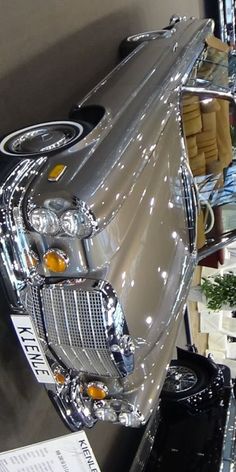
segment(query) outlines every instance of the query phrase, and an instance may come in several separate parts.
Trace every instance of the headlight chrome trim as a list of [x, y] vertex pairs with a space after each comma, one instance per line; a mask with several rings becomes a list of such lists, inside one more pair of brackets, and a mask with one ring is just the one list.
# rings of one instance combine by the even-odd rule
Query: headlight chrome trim
[[[33, 229], [35, 231], [40, 234], [44, 234], [55, 235], [59, 232], [60, 225], [59, 223], [59, 219], [56, 213], [49, 209], [43, 208], [35, 208], [29, 212], [28, 218], [30, 225]], [[48, 218], [48, 222], [46, 224], [46, 218]], [[36, 217], [36, 221], [34, 221], [35, 215]], [[37, 215], [38, 217], [38, 222], [37, 219]]]
[[[62, 212], [60, 208], [58, 210], [50, 208], [50, 199], [48, 199], [44, 207], [38, 207], [30, 202], [27, 209], [27, 217], [28, 223], [33, 230], [40, 234], [47, 234], [57, 236], [67, 236], [72, 238], [85, 239], [92, 237], [97, 233], [98, 229], [98, 224], [95, 217], [91, 211], [86, 204], [86, 203], [78, 199], [76, 201], [74, 207], [71, 201], [71, 207], [65, 199], [65, 210]], [[37, 212], [40, 214], [41, 211], [42, 215], [47, 214], [51, 216], [52, 220], [54, 216], [54, 225], [57, 226], [54, 230], [50, 230], [50, 224], [48, 229], [41, 230], [37, 228], [32, 220], [32, 216]], [[79, 235], [79, 228], [73, 235], [68, 231], [66, 231], [63, 224], [63, 220], [70, 211], [72, 213], [83, 221], [84, 218], [84, 222], [78, 223], [78, 227], [81, 226], [81, 235]], [[56, 199], [52, 199], [53, 202]], [[84, 229], [82, 228], [84, 223]], [[55, 223], [58, 222], [58, 225]]]

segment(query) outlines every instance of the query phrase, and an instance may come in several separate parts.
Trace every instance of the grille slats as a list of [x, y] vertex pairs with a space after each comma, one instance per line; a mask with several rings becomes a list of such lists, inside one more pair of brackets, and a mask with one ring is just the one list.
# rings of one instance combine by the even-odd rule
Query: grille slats
[[53, 350], [66, 366], [76, 370], [98, 375], [119, 377], [120, 375], [110, 351], [107, 336], [105, 325], [105, 305], [102, 293], [94, 290], [81, 290], [72, 285], [49, 285], [43, 287], [40, 291], [34, 287], [27, 287], [27, 296], [24, 297], [24, 303], [27, 310], [34, 319], [39, 336], [45, 338], [42, 319], [43, 315], [47, 337], [47, 341], [51, 346]]
[[27, 289], [21, 291], [21, 301], [23, 305], [33, 320], [38, 335], [40, 339], [44, 341], [45, 339], [45, 332], [44, 330], [42, 317], [40, 308], [40, 304], [39, 289], [36, 287], [27, 287]]

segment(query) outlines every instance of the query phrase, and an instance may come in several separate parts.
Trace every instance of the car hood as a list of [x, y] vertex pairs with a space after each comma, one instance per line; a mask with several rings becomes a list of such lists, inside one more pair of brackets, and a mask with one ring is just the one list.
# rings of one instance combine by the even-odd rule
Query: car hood
[[[171, 323], [175, 322], [181, 311], [187, 295], [189, 281], [192, 274], [195, 257], [190, 250], [188, 224], [186, 212], [186, 196], [184, 190], [182, 176], [183, 167], [187, 169], [183, 144], [178, 117], [174, 111], [170, 116], [166, 125], [146, 166], [120, 210], [103, 232], [96, 236], [92, 242], [88, 240], [86, 244], [88, 261], [92, 270], [96, 271], [105, 264], [105, 279], [111, 283], [117, 293], [125, 314], [130, 333], [136, 344], [136, 355], [141, 361], [157, 343], [163, 347], [168, 335]], [[169, 343], [174, 341], [168, 339]], [[194, 202], [190, 201], [191, 206]]]
[[[87, 267], [80, 276], [77, 269], [79, 264], [76, 260], [78, 242], [68, 241], [71, 262], [67, 277], [83, 276], [107, 280], [115, 290], [124, 311], [130, 333], [136, 344], [136, 358], [143, 359], [156, 343], [164, 343], [168, 332], [168, 327], [179, 314], [180, 308], [186, 298], [186, 275], [193, 264], [193, 257], [190, 253], [188, 223], [186, 213], [186, 197], [184, 193], [182, 178], [182, 168], [185, 164], [185, 154], [179, 119], [178, 100], [178, 93], [169, 91], [161, 96], [158, 103], [154, 101], [141, 116], [136, 117], [131, 126], [124, 129], [125, 120], [121, 119], [117, 132], [112, 128], [100, 144], [89, 145], [79, 152], [64, 157], [68, 170], [61, 181], [54, 183], [47, 181], [47, 171], [58, 162], [55, 156], [47, 162], [28, 192], [27, 197], [33, 205], [44, 205], [44, 201], [51, 198], [59, 197], [71, 200], [77, 198], [86, 201], [100, 225], [100, 232], [91, 239], [84, 240], [83, 244], [87, 263]], [[50, 247], [58, 243], [58, 237], [55, 242], [50, 240]]]

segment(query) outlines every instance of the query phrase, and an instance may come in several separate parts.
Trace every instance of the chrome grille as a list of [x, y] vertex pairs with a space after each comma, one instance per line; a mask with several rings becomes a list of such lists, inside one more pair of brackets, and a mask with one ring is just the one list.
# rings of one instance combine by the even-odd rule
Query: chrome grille
[[48, 313], [53, 313], [51, 317], [46, 316], [46, 328], [50, 339], [54, 344], [71, 345], [85, 348], [98, 349], [107, 349], [107, 340], [103, 320], [104, 310], [103, 305], [102, 294], [98, 292], [67, 290], [44, 288], [42, 291], [43, 312]]
[[40, 306], [40, 302], [39, 289], [36, 287], [31, 286], [21, 290], [20, 295], [20, 299], [27, 312], [31, 317], [32, 318], [38, 335], [41, 340], [45, 341], [45, 331], [44, 331], [42, 315]]
[[101, 291], [92, 289], [88, 290], [81, 290], [76, 285], [57, 284], [45, 286], [39, 290], [34, 287], [27, 287], [28, 294], [24, 296], [24, 306], [33, 318], [39, 335], [45, 339], [45, 335], [43, 327], [42, 316], [43, 316], [47, 336], [46, 340], [57, 355], [67, 367], [88, 373], [98, 375], [120, 377], [120, 373], [116, 366], [108, 341], [105, 322], [106, 310], [104, 296]]

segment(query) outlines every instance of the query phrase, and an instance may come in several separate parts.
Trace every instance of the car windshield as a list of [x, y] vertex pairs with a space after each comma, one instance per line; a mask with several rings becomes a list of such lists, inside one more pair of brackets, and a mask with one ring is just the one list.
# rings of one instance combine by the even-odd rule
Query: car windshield
[[198, 220], [198, 239], [197, 244], [199, 250], [202, 247], [208, 242], [218, 241], [226, 234], [236, 229], [236, 111], [234, 103], [224, 99], [217, 98], [188, 93], [185, 93], [182, 97], [182, 119], [185, 142], [189, 162], [200, 197], [201, 209]]
[[198, 59], [195, 64], [191, 74], [189, 77], [186, 85], [190, 87], [203, 87], [211, 90], [236, 91], [236, 51], [228, 48], [228, 46], [222, 43], [217, 38], [211, 37], [208, 40], [209, 45], [207, 45]]

